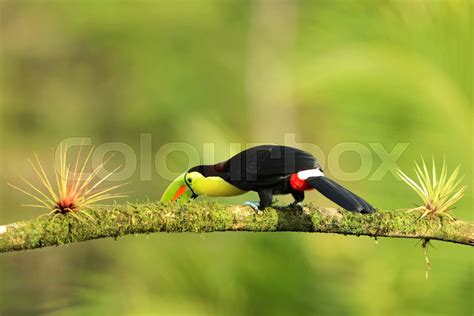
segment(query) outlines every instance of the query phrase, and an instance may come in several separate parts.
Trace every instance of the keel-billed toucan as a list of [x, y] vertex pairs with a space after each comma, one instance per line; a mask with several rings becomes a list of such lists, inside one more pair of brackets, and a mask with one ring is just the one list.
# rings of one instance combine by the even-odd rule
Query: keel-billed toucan
[[161, 198], [161, 202], [171, 201], [184, 202], [202, 195], [216, 197], [233, 196], [243, 194], [250, 190], [259, 193], [260, 203], [248, 204], [261, 210], [272, 204], [273, 195], [286, 194], [291, 194], [297, 203], [304, 201], [304, 191], [314, 189], [345, 209], [353, 212], [370, 213], [375, 211], [374, 207], [361, 198], [325, 176], [315, 157], [310, 153], [294, 148], [284, 146], [264, 145], [251, 148], [243, 151], [226, 161], [211, 165], [200, 165], [192, 168], [174, 180], [167, 189]]

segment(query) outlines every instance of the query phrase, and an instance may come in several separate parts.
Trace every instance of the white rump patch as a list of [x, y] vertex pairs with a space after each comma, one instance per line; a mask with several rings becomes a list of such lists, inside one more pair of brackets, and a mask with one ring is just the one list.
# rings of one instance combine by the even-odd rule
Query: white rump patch
[[311, 177], [319, 177], [324, 176], [324, 173], [318, 168], [319, 169], [314, 169], [306, 170], [298, 172], [298, 178], [302, 179], [300, 180], [305, 180]]

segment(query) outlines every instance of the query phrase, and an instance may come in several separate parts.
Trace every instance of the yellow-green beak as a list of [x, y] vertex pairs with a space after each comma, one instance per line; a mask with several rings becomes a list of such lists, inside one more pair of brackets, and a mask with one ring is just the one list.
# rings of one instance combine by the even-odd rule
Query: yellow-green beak
[[171, 201], [180, 203], [184, 203], [196, 197], [195, 195], [185, 182], [185, 173], [176, 178], [168, 187], [165, 191], [160, 200], [160, 202], [169, 202]]

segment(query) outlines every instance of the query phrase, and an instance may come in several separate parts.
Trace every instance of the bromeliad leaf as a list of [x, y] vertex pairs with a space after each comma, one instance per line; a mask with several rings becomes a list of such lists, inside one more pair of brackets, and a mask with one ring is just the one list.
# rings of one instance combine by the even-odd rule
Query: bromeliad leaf
[[[40, 182], [40, 186], [36, 186], [27, 180], [23, 178], [24, 183], [33, 191], [28, 191], [15, 185], [9, 185], [27, 195], [38, 203], [33, 205], [23, 205], [27, 206], [46, 209], [56, 216], [62, 214], [69, 214], [78, 218], [78, 212], [88, 217], [86, 212], [82, 208], [97, 202], [110, 199], [125, 197], [126, 195], [114, 192], [119, 188], [126, 184], [120, 184], [104, 188], [100, 187], [118, 168], [111, 171], [105, 171], [105, 166], [110, 161], [111, 157], [96, 167], [88, 175], [85, 171], [94, 149], [90, 150], [85, 159], [81, 160], [81, 156], [82, 144], [73, 164], [68, 163], [67, 152], [61, 144], [60, 149], [59, 165], [54, 170], [53, 181], [47, 175], [44, 167], [37, 155], [35, 153], [35, 161], [28, 160]], [[106, 172], [105, 176], [101, 177], [98, 175], [102, 171]]]
[[415, 191], [422, 200], [423, 205], [412, 209], [409, 211], [419, 211], [422, 213], [421, 218], [428, 215], [432, 216], [437, 215], [445, 215], [452, 219], [448, 213], [454, 206], [464, 195], [467, 186], [460, 186], [463, 177], [458, 178], [460, 169], [459, 165], [449, 177], [445, 159], [443, 162], [439, 176], [437, 175], [435, 162], [433, 158], [431, 173], [429, 170], [423, 158], [422, 157], [421, 166], [416, 162], [414, 169], [418, 183], [401, 170], [396, 171], [401, 179], [411, 188]]

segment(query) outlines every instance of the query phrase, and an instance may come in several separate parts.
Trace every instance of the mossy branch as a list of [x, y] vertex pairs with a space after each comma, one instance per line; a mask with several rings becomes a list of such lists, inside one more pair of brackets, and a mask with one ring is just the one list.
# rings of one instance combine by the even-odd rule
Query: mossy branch
[[44, 216], [28, 221], [20, 222], [0, 227], [0, 252], [6, 252], [40, 248], [109, 237], [117, 237], [122, 235], [161, 232], [193, 232], [197, 233], [210, 232], [235, 231], [269, 232], [280, 231], [333, 233], [347, 235], [402, 238], [416, 238], [426, 240], [437, 240], [474, 246], [474, 223], [457, 220], [455, 221], [440, 217], [418, 219], [420, 215], [399, 210], [391, 211], [382, 211], [369, 215], [363, 215], [340, 210], [319, 208], [311, 205], [305, 206], [303, 210], [286, 207], [268, 208], [261, 214], [256, 214], [254, 210], [246, 206], [232, 206], [219, 204], [212, 202], [192, 202], [184, 205], [152, 203], [116, 205], [93, 207], [86, 210], [90, 217], [82, 215], [80, 220], [70, 215]]

